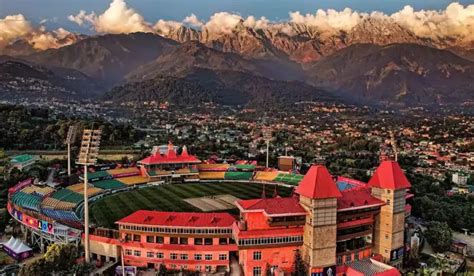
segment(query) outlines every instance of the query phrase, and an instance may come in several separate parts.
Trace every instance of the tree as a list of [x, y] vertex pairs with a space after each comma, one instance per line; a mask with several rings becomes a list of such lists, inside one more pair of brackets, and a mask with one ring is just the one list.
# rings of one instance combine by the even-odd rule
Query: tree
[[446, 222], [441, 222], [433, 221], [428, 224], [428, 227], [424, 234], [427, 241], [432, 247], [435, 252], [445, 252], [450, 248], [452, 241], [453, 234], [451, 229]]
[[295, 250], [294, 266], [292, 274], [292, 275], [297, 276], [306, 276], [307, 274], [307, 266], [305, 262], [303, 260], [299, 250]]
[[165, 276], [167, 273], [167, 269], [164, 263], [161, 263], [159, 267], [159, 271], [157, 273], [158, 276]]
[[56, 273], [64, 274], [68, 274], [73, 271], [86, 271], [91, 268], [86, 266], [82, 267], [76, 266], [76, 261], [79, 256], [79, 249], [73, 244], [54, 244], [49, 246], [47, 251], [43, 257], [29, 264], [24, 265], [20, 271], [20, 275], [50, 275]]
[[266, 270], [265, 272], [266, 276], [273, 276], [272, 270], [270, 264], [267, 263], [266, 266]]

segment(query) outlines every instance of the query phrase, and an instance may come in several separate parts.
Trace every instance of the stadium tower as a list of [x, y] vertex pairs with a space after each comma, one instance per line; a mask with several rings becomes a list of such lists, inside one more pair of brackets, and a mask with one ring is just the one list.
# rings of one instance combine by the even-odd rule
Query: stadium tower
[[310, 275], [315, 275], [321, 273], [325, 275], [335, 275], [336, 255], [337, 221], [337, 198], [342, 196], [326, 167], [318, 165], [314, 165], [309, 170], [298, 186], [295, 192], [300, 195], [300, 203], [307, 212], [303, 238], [302, 255], [303, 259], [309, 266]]
[[382, 205], [380, 214], [376, 218], [373, 245], [374, 253], [382, 255], [385, 262], [389, 263], [394, 266], [400, 267], [404, 251], [404, 236], [405, 214], [405, 203], [406, 190], [411, 187], [410, 183], [404, 174], [398, 163], [394, 161], [383, 161], [374, 173], [368, 184], [371, 188], [371, 192], [373, 196], [387, 203], [383, 207]]

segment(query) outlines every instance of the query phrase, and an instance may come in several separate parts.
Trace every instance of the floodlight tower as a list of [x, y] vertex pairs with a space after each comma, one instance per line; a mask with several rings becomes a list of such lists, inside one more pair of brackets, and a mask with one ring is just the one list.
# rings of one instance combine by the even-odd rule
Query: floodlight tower
[[71, 144], [73, 144], [75, 140], [77, 130], [77, 126], [73, 125], [71, 126], [70, 126], [67, 134], [66, 141], [65, 141], [67, 145], [68, 164], [68, 176], [72, 175], [71, 174]]
[[394, 154], [394, 158], [397, 163], [398, 160], [398, 152], [396, 140], [394, 134], [394, 132], [392, 131], [390, 131], [391, 140], [391, 144]]
[[80, 151], [78, 159], [76, 163], [84, 166], [84, 232], [85, 236], [84, 240], [85, 256], [85, 262], [90, 262], [89, 239], [89, 219], [88, 196], [88, 166], [96, 163], [99, 152], [99, 148], [101, 135], [101, 130], [88, 129], [84, 129], [82, 139]]
[[270, 167], [269, 166], [269, 149], [270, 141], [272, 138], [272, 132], [270, 128], [264, 128], [263, 131], [263, 137], [266, 142], [266, 168]]

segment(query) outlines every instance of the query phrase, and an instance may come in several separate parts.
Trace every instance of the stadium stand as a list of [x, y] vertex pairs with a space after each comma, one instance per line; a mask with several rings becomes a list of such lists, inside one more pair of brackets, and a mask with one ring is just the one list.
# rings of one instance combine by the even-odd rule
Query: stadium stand
[[250, 180], [252, 177], [253, 173], [251, 172], [226, 172], [224, 178], [226, 180]]
[[198, 168], [199, 172], [206, 171], [226, 171], [229, 169], [230, 165], [228, 164], [198, 164]]
[[65, 201], [73, 203], [80, 203], [82, 200], [83, 202], [83, 195], [79, 193], [74, 192], [69, 189], [64, 188], [57, 191], [52, 194], [51, 197], [62, 201]]
[[135, 176], [140, 174], [140, 170], [136, 167], [132, 167], [128, 168], [124, 168], [108, 170], [107, 173], [113, 177], [114, 178], [116, 178], [128, 176]]
[[39, 212], [41, 203], [42, 197], [36, 194], [31, 194], [20, 191], [16, 193], [15, 193], [12, 198], [12, 203], [23, 208], [25, 208], [33, 210]]
[[276, 182], [280, 182], [292, 185], [298, 185], [301, 180], [303, 179], [304, 175], [292, 174], [279, 173], [277, 177], [273, 180]]
[[111, 190], [120, 189], [124, 187], [126, 187], [123, 183], [117, 180], [113, 179], [108, 179], [110, 180], [104, 180], [96, 182], [93, 183], [94, 186], [104, 190]]
[[69, 202], [61, 201], [57, 199], [51, 197], [47, 197], [42, 201], [41, 206], [42, 210], [44, 208], [54, 209], [65, 210], [69, 210], [75, 207], [77, 204]]
[[22, 189], [21, 191], [28, 194], [32, 194], [34, 193], [44, 196], [53, 192], [54, 192], [54, 189], [48, 186], [42, 187], [37, 186], [33, 185], [31, 185]]
[[129, 177], [125, 177], [117, 179], [116, 180], [128, 186], [133, 185], [138, 185], [147, 183], [149, 180], [149, 178], [141, 176], [131, 176]]
[[236, 169], [241, 170], [247, 171], [251, 171], [255, 170], [256, 166], [255, 165], [247, 164], [238, 164], [234, 166]]
[[106, 171], [95, 171], [97, 172], [90, 173], [88, 174], [88, 178], [89, 182], [93, 182], [103, 180], [112, 178], [112, 176]]
[[202, 180], [206, 179], [209, 180], [224, 180], [226, 172], [212, 172], [214, 171], [208, 172], [200, 171], [199, 174], [199, 178]]
[[277, 176], [278, 176], [278, 172], [268, 172], [261, 171], [257, 172], [254, 178], [255, 180], [260, 181], [274, 181]]

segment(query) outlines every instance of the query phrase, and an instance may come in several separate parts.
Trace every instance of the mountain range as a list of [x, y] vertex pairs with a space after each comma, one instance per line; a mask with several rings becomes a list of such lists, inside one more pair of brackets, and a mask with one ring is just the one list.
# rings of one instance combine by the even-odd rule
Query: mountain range
[[[272, 28], [258, 29], [247, 27], [241, 22], [229, 33], [212, 33], [205, 29], [197, 30], [182, 26], [162, 36], [150, 33], [113, 34], [94, 36], [77, 36], [72, 44], [61, 48], [35, 52], [21, 50], [21, 40], [11, 45], [0, 61], [0, 97], [25, 90], [27, 95], [31, 94], [24, 84], [16, 88], [11, 78], [23, 78], [30, 82], [39, 79], [63, 88], [65, 99], [75, 95], [82, 97], [99, 97], [104, 100], [121, 101], [140, 101], [147, 100], [166, 101], [180, 105], [207, 102], [234, 105], [277, 108], [304, 100], [327, 101], [346, 101], [367, 104], [399, 105], [405, 106], [474, 103], [474, 44], [451, 39], [433, 39], [421, 38], [393, 21], [371, 17], [363, 20], [349, 31], [336, 31], [330, 32], [302, 24], [288, 23], [275, 24]], [[61, 97], [60, 89], [53, 89], [55, 97]], [[33, 74], [30, 70], [37, 70], [43, 74]]]

